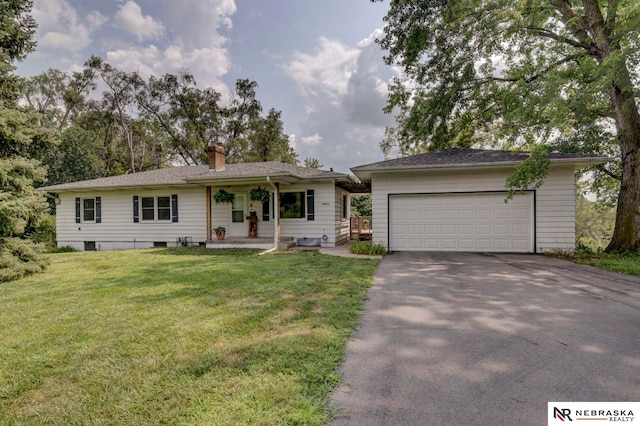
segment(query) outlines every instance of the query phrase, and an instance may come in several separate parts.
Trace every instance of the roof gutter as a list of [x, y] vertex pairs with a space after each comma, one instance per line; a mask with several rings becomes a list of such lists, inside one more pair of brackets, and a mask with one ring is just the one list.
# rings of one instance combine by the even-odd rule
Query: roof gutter
[[[468, 170], [492, 168], [502, 168], [515, 167], [525, 159], [518, 161], [472, 163], [437, 164], [425, 165], [405, 165], [386, 167], [369, 167], [365, 166], [352, 168], [352, 172], [361, 179], [366, 180], [370, 179], [371, 175], [375, 173], [382, 173], [417, 172], [421, 172], [433, 170]], [[594, 165], [605, 163], [612, 160], [610, 157], [592, 157], [590, 158], [562, 158], [550, 159], [551, 165], [574, 165], [574, 168], [578, 169]]]

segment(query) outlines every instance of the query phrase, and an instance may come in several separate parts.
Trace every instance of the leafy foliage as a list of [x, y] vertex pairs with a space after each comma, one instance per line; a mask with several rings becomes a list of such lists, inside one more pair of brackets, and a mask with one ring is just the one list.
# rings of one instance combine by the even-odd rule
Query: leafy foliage
[[351, 198], [351, 204], [350, 204], [352, 215], [361, 216], [372, 216], [372, 204], [371, 197], [368, 193], [367, 195], [352, 195]]
[[318, 169], [323, 167], [323, 164], [320, 163], [319, 159], [312, 157], [309, 157], [305, 158], [303, 163], [304, 167], [310, 168], [314, 168]]
[[29, 237], [46, 216], [48, 206], [43, 195], [33, 187], [34, 181], [43, 181], [47, 172], [36, 159], [25, 159], [24, 155], [43, 155], [55, 140], [47, 128], [42, 126], [42, 117], [38, 113], [24, 110], [16, 103], [19, 93], [18, 79], [10, 73], [15, 69], [11, 62], [18, 60], [23, 60], [34, 47], [35, 22], [29, 14], [32, 6], [31, 0], [16, 0], [0, 3], [0, 22], [1, 26], [0, 49], [0, 281], [12, 280], [29, 274], [42, 271], [47, 263], [42, 256], [44, 246], [34, 243]]
[[234, 193], [230, 193], [224, 189], [220, 189], [214, 193], [213, 198], [216, 203], [231, 203], [233, 202], [235, 198], [235, 194]]
[[249, 198], [254, 201], [267, 202], [269, 201], [271, 197], [270, 192], [266, 189], [259, 186], [256, 188], [251, 189], [249, 194]]
[[576, 2], [557, 0], [472, 0], [461, 2], [450, 2], [439, 0], [393, 0], [386, 18], [385, 36], [378, 42], [388, 51], [387, 62], [400, 64], [405, 74], [391, 85], [386, 111], [397, 113], [397, 126], [388, 130], [382, 148], [386, 151], [396, 148], [404, 155], [450, 147], [493, 146], [503, 149], [533, 150], [538, 159], [522, 164], [507, 184], [512, 189], [539, 184], [548, 165], [541, 161], [534, 147], [542, 145], [548, 151], [595, 154], [617, 157], [621, 160], [595, 170], [597, 188], [610, 192], [621, 181], [615, 232], [609, 250], [640, 249], [640, 221], [637, 216], [640, 208], [640, 117], [636, 100], [640, 78], [638, 59], [640, 11], [635, 0], [622, 0], [608, 3], [591, 0]]
[[577, 200], [576, 219], [576, 241], [578, 245], [586, 246], [594, 250], [604, 249], [610, 240], [613, 232], [615, 221], [615, 209], [611, 206], [598, 201], [591, 201], [583, 196], [579, 196]]
[[349, 248], [351, 252], [355, 254], [368, 255], [383, 255], [387, 254], [388, 250], [384, 245], [375, 243], [369, 242], [358, 241], [351, 244]]
[[30, 160], [20, 157], [14, 157], [7, 159], [0, 159], [0, 272], [0, 281], [15, 279], [31, 273], [43, 271], [47, 263], [41, 255], [46, 247], [32, 242], [29, 237], [47, 216], [48, 207], [44, 195], [33, 188], [33, 181], [44, 179], [45, 171], [36, 160]]

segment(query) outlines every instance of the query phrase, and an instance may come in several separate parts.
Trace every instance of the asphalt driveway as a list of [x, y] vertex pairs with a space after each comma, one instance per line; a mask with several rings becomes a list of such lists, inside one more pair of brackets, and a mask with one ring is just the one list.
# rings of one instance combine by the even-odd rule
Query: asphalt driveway
[[515, 255], [452, 253], [395, 253], [382, 260], [362, 316], [360, 328], [348, 343], [345, 363], [342, 368], [344, 382], [332, 396], [332, 405], [339, 411], [334, 425], [547, 425], [547, 401], [640, 401], [640, 278], [603, 271], [540, 255]]

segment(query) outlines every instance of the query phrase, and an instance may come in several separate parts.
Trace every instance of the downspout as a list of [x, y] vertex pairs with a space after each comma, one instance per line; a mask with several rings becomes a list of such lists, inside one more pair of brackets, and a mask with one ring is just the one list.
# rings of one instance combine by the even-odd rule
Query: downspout
[[280, 228], [279, 225], [280, 216], [279, 218], [279, 189], [278, 185], [274, 184], [271, 180], [270, 176], [267, 176], [266, 179], [268, 184], [270, 185], [274, 192], [274, 204], [273, 206], [274, 210], [273, 214], [274, 230], [274, 243], [272, 250], [276, 250], [278, 247], [280, 237], [279, 232]]

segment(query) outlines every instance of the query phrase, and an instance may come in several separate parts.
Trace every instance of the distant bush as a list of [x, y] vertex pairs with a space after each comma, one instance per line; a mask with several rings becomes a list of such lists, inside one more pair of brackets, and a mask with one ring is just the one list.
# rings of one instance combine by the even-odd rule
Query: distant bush
[[0, 282], [14, 280], [35, 273], [43, 272], [48, 264], [48, 260], [41, 255], [45, 251], [43, 244], [35, 244], [31, 241], [18, 238], [5, 238], [0, 240]]
[[75, 252], [77, 251], [74, 247], [67, 245], [68, 246], [64, 246], [56, 248], [50, 250], [49, 253], [64, 253]]
[[384, 245], [375, 243], [358, 241], [354, 243], [350, 246], [350, 251], [355, 254], [372, 255], [383, 255], [387, 254], [388, 250]]
[[47, 250], [53, 250], [56, 246], [56, 217], [51, 215], [47, 215], [42, 218], [35, 227], [33, 233], [29, 236], [34, 242], [43, 244]]

